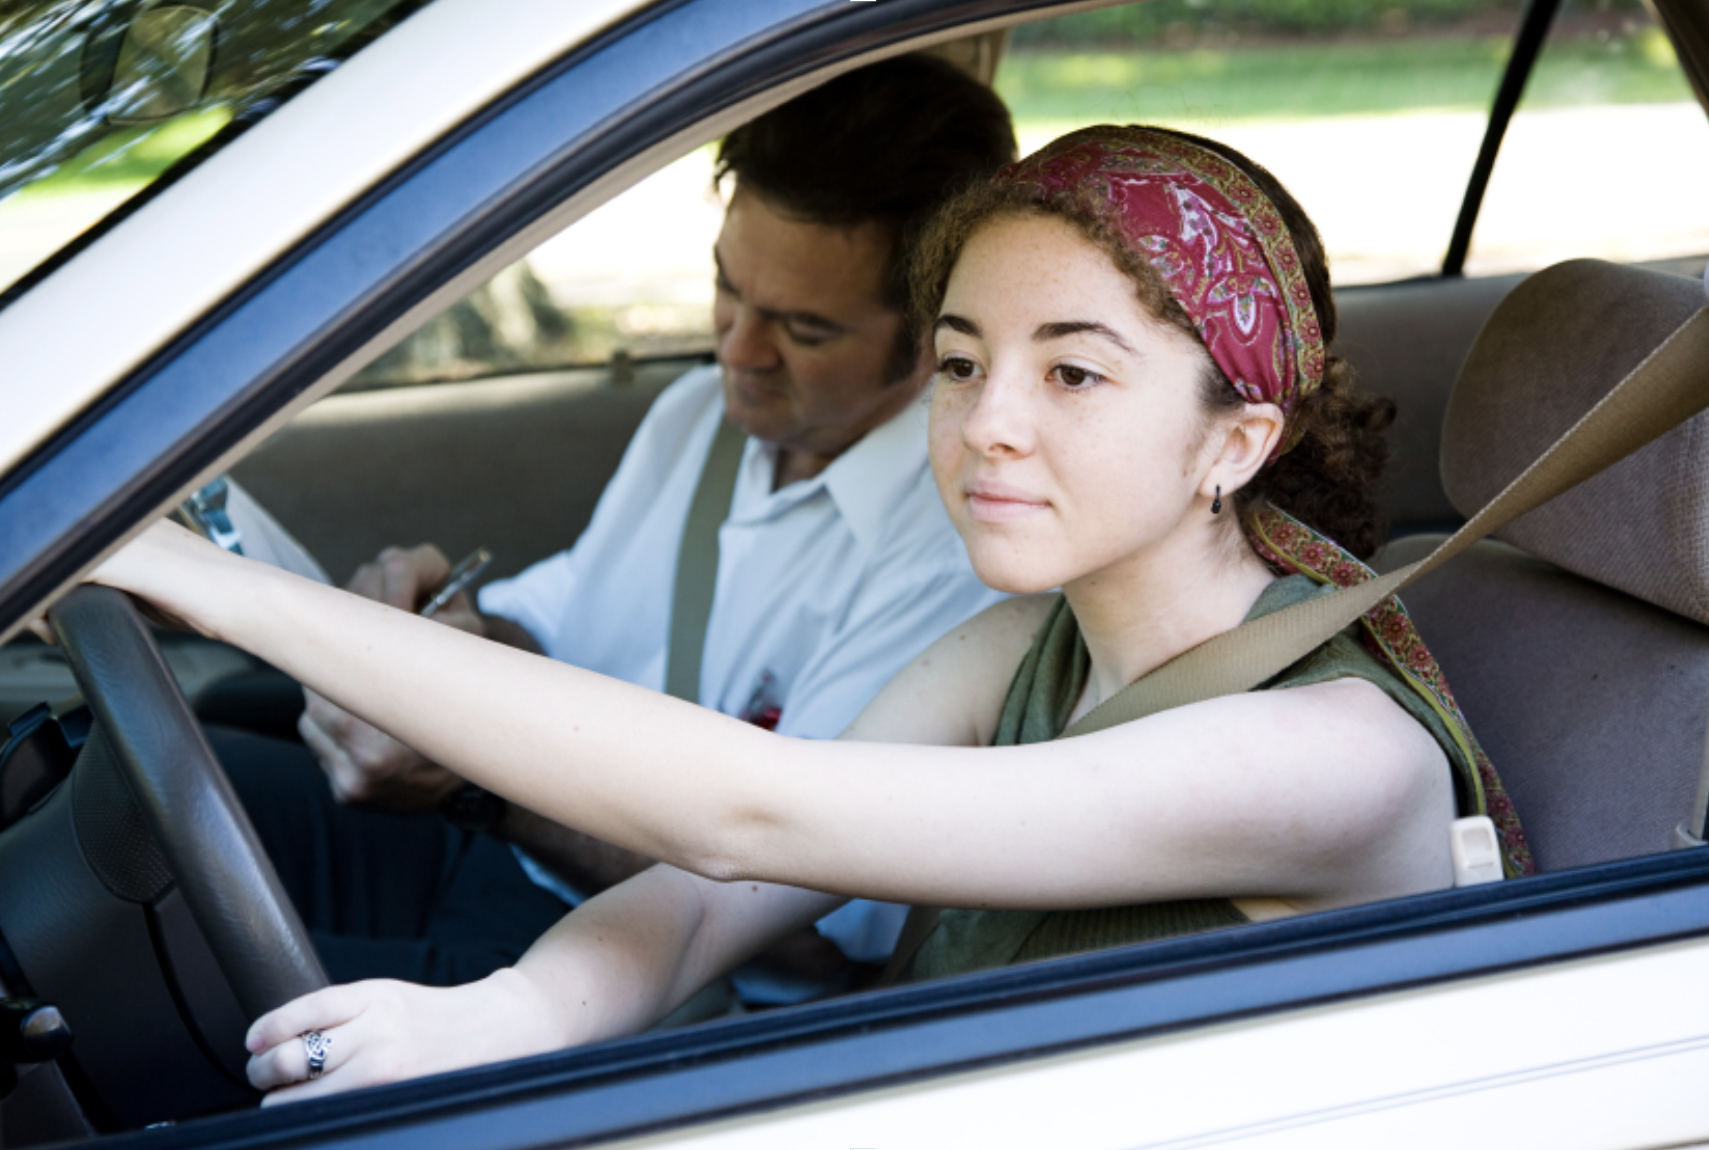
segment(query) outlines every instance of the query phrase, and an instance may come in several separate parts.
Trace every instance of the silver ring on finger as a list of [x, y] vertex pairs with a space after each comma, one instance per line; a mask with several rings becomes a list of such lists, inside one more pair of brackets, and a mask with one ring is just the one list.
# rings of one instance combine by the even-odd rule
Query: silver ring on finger
[[311, 1030], [299, 1036], [304, 1046], [307, 1064], [307, 1076], [309, 1080], [318, 1079], [325, 1073], [326, 1061], [330, 1050], [331, 1038], [316, 1030]]

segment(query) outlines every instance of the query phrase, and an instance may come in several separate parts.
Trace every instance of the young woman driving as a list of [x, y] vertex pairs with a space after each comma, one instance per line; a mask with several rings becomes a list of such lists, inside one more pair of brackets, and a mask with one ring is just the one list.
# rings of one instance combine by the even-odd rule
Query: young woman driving
[[551, 818], [665, 862], [581, 906], [510, 969], [454, 990], [375, 982], [328, 988], [263, 1017], [250, 1032], [251, 1080], [286, 1099], [519, 1056], [646, 1028], [715, 977], [852, 895], [951, 908], [909, 964], [919, 978], [1450, 886], [1449, 822], [1463, 813], [1495, 817], [1510, 874], [1527, 868], [1522, 832], [1421, 641], [1393, 601], [1254, 692], [1191, 705], [1084, 737], [1054, 741], [1071, 722], [1174, 656], [1249, 619], [1369, 576], [1358, 560], [1380, 541], [1371, 492], [1389, 406], [1353, 393], [1347, 367], [1327, 350], [1335, 319], [1321, 243], [1303, 212], [1267, 172], [1224, 146], [1156, 129], [1100, 127], [1072, 133], [950, 204], [918, 245], [914, 278], [941, 365], [931, 396], [931, 459], [942, 496], [981, 579], [1016, 596], [942, 638], [891, 683], [835, 744], [787, 739], [648, 691], [499, 646], [228, 555], [174, 528], [156, 526], [95, 573], [209, 634], [244, 647], [465, 777]]

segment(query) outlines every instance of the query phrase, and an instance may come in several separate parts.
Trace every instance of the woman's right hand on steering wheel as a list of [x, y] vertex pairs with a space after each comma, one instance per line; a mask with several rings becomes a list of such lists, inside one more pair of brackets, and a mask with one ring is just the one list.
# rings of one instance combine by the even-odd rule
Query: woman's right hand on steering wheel
[[[550, 1023], [555, 1011], [525, 975], [507, 967], [478, 982], [452, 988], [437, 988], [396, 981], [375, 980], [331, 987], [306, 995], [258, 1019], [247, 1034], [248, 1076], [253, 1086], [268, 1092], [264, 1105], [310, 1098], [546, 1052], [566, 1044]], [[311, 1046], [321, 1053], [320, 1072], [311, 1076]]]

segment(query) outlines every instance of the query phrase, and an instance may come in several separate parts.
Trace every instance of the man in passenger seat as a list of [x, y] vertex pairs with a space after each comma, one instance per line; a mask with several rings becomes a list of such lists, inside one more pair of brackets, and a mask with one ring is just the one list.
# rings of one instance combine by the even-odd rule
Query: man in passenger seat
[[[688, 372], [655, 401], [576, 545], [480, 592], [478, 609], [461, 595], [435, 618], [489, 638], [642, 685], [683, 694], [710, 708], [800, 737], [831, 738], [929, 641], [998, 598], [975, 577], [935, 489], [927, 461], [922, 389], [932, 373], [929, 341], [906, 321], [900, 254], [906, 235], [952, 192], [1015, 158], [1008, 112], [990, 89], [940, 61], [906, 56], [837, 79], [731, 133], [719, 149], [719, 179], [733, 188], [715, 249], [717, 364]], [[434, 984], [471, 982], [512, 961], [568, 907], [650, 865], [650, 860], [553, 824], [473, 787], [311, 692], [299, 730], [330, 783], [330, 795], [296, 746], [218, 730], [211, 735], [335, 983], [382, 976]], [[882, 962], [895, 944], [903, 909], [857, 901], [737, 975], [737, 992], [753, 1003], [793, 1002], [840, 986], [856, 961]], [[444, 554], [426, 546], [387, 550], [353, 577], [351, 591], [415, 611], [449, 574]], [[697, 589], [712, 600], [703, 631], [686, 601]], [[700, 491], [709, 505], [697, 538], [689, 509]]]

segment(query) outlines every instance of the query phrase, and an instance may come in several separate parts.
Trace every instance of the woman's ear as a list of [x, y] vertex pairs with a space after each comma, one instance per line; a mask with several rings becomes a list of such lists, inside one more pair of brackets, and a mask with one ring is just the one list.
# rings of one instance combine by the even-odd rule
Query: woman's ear
[[1268, 461], [1284, 432], [1285, 416], [1277, 404], [1242, 404], [1237, 413], [1229, 417], [1222, 428], [1221, 448], [1203, 483], [1205, 498], [1212, 498], [1214, 488], [1220, 488], [1223, 494], [1230, 494], [1246, 485]]

